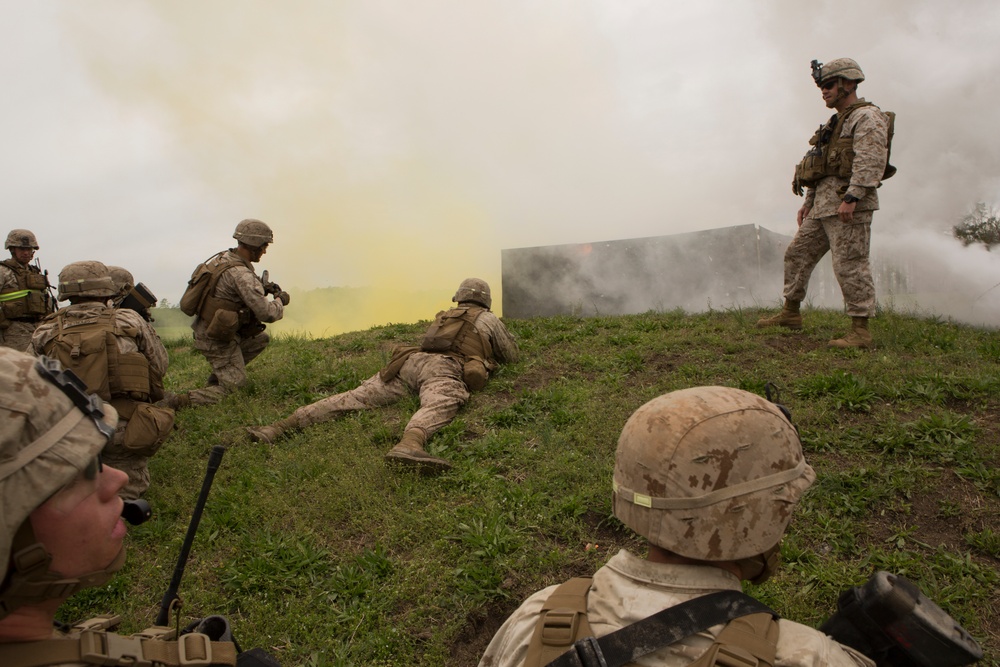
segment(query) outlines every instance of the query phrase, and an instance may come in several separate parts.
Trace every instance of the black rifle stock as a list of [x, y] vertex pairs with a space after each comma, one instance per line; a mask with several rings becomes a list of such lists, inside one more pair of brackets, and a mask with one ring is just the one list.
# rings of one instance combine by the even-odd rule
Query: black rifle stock
[[157, 626], [166, 626], [169, 621], [169, 615], [175, 601], [180, 599], [177, 593], [190, 551], [215, 474], [219, 467], [226, 448], [220, 445], [214, 445], [210, 453], [205, 476], [192, 516], [170, 584], [162, 599], [156, 622]]

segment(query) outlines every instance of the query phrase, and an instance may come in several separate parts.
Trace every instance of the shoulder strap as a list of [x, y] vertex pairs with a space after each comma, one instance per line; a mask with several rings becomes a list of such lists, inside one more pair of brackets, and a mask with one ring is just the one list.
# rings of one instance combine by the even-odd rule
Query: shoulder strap
[[663, 610], [655, 614], [600, 638], [590, 637], [576, 641], [570, 650], [548, 664], [548, 667], [620, 667], [650, 653], [715, 625], [727, 623], [735, 618], [764, 613], [776, 619], [776, 614], [764, 604], [738, 591], [719, 591]]
[[233, 642], [213, 642], [205, 634], [191, 633], [182, 636], [176, 641], [165, 641], [123, 636], [102, 631], [86, 630], [75, 637], [6, 644], [0, 644], [0, 662], [6, 667], [41, 667], [66, 664], [121, 665], [151, 664], [172, 666], [191, 665], [221, 665], [236, 666], [236, 650]]
[[542, 608], [542, 614], [536, 626], [522, 667], [542, 667], [567, 651], [575, 641], [593, 635], [587, 616], [587, 597], [592, 581], [590, 577], [572, 578], [558, 586], [547, 599]]
[[776, 620], [767, 612], [756, 614], [752, 614], [731, 620], [722, 630], [708, 650], [692, 663], [689, 667], [713, 667], [720, 665], [727, 667], [738, 665], [761, 667], [774, 667], [779, 627]]

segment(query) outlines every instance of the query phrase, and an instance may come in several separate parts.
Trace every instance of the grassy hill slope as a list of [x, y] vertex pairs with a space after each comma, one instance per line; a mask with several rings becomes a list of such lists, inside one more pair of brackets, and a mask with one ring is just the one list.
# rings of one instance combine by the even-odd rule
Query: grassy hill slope
[[[877, 350], [828, 351], [824, 344], [846, 325], [842, 314], [807, 311], [805, 333], [752, 329], [759, 312], [729, 311], [692, 315], [676, 312], [597, 318], [558, 317], [509, 322], [522, 347], [523, 361], [502, 370], [431, 443], [431, 451], [455, 462], [455, 470], [433, 479], [385, 467], [383, 459], [417, 405], [416, 399], [317, 426], [270, 446], [247, 442], [243, 426], [272, 421], [319, 397], [354, 387], [381, 367], [395, 344], [414, 342], [427, 323], [385, 326], [325, 339], [279, 338], [250, 368], [251, 383], [216, 406], [180, 412], [175, 433], [152, 463], [154, 520], [131, 530], [129, 564], [111, 587], [80, 593], [66, 609], [65, 621], [112, 610], [122, 613], [127, 632], [150, 626], [172, 572], [212, 445], [228, 445], [181, 587], [185, 620], [216, 612], [228, 616], [243, 647], [265, 646], [286, 665], [474, 665], [499, 623], [532, 591], [594, 570], [621, 547], [643, 548], [610, 514], [610, 480], [616, 439], [628, 415], [645, 401], [673, 389], [714, 383], [764, 393], [765, 382], [774, 382], [800, 430], [807, 456], [820, 478], [801, 504], [783, 544], [784, 567], [769, 583], [747, 590], [793, 620], [816, 625], [835, 609], [837, 593], [883, 568], [910, 578], [981, 640], [994, 667], [1000, 646], [1000, 452], [1000, 337], [998, 333], [886, 312], [872, 324]], [[210, 368], [185, 338], [168, 342], [171, 359], [168, 387], [180, 391], [202, 385]]]

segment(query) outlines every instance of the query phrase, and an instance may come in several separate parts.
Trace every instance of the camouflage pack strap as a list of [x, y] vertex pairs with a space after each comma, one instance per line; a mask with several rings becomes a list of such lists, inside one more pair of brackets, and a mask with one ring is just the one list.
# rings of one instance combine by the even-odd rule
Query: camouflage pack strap
[[[721, 591], [700, 597], [661, 611], [600, 638], [590, 637], [576, 641], [570, 650], [549, 663], [547, 667], [621, 667], [639, 658], [713, 626], [729, 622], [734, 619], [755, 614], [765, 614], [775, 619], [777, 615], [764, 604], [739, 591]], [[749, 667], [756, 664], [756, 660], [746, 661], [738, 652], [717, 650], [713, 659], [719, 664], [730, 666], [743, 665]], [[746, 637], [747, 632], [731, 633], [736, 640]], [[746, 645], [736, 645], [747, 652], [751, 652]], [[727, 662], [729, 656], [736, 656], [735, 660]], [[748, 626], [752, 629], [761, 624], [757, 623]], [[756, 637], [752, 643], [760, 644]], [[777, 636], [775, 625], [774, 640]]]
[[6, 667], [41, 667], [66, 664], [119, 665], [123, 667], [194, 666], [226, 665], [236, 667], [236, 648], [232, 642], [213, 642], [205, 634], [193, 633], [181, 636], [177, 641], [164, 641], [125, 636], [93, 630], [85, 630], [76, 637], [7, 644], [0, 644], [0, 662]]
[[690, 667], [713, 667], [717, 665], [737, 667], [774, 667], [779, 627], [777, 622], [770, 613], [764, 612], [733, 619], [725, 626], [709, 649], [690, 665]]
[[567, 651], [576, 640], [593, 635], [587, 616], [587, 597], [592, 581], [590, 577], [572, 578], [559, 585], [547, 599], [542, 608], [542, 614], [536, 627], [527, 651], [523, 667], [540, 667], [549, 663]]

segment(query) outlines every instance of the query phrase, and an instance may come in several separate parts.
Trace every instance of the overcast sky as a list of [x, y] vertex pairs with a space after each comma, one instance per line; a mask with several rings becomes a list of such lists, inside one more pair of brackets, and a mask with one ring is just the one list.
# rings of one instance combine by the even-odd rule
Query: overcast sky
[[[850, 1], [800, 3], [754, 0], [706, 0], [696, 3], [620, 0], [282, 0], [0, 0], [0, 69], [4, 81], [0, 197], [6, 228], [27, 227], [39, 235], [41, 263], [54, 274], [67, 262], [89, 258], [126, 266], [158, 296], [177, 301], [194, 264], [232, 243], [232, 229], [241, 218], [258, 217], [273, 226], [276, 240], [259, 266], [292, 291], [329, 286], [372, 286], [386, 291], [441, 290], [443, 307], [460, 279], [475, 274], [500, 287], [500, 249], [650, 236], [752, 223], [791, 235], [800, 200], [791, 194], [790, 177], [812, 131], [830, 115], [810, 77], [809, 60], [853, 56], [867, 73], [860, 94], [898, 115], [892, 159], [900, 172], [881, 189], [882, 210], [875, 218], [875, 251], [904, 248], [922, 270], [938, 272], [964, 290], [985, 292], [1000, 280], [995, 254], [959, 248], [947, 232], [978, 201], [1000, 201], [1000, 141], [995, 123], [1000, 73], [1000, 2]], [[419, 319], [393, 305], [372, 311], [371, 324]]]

